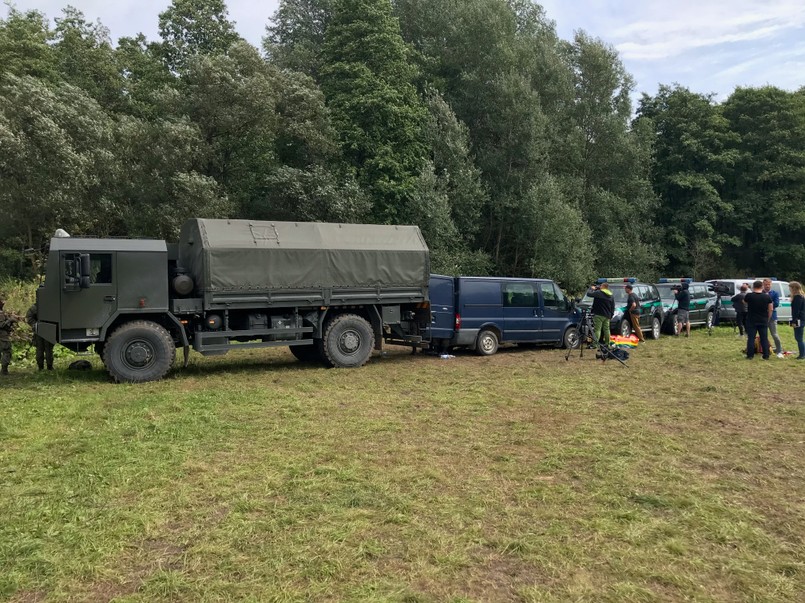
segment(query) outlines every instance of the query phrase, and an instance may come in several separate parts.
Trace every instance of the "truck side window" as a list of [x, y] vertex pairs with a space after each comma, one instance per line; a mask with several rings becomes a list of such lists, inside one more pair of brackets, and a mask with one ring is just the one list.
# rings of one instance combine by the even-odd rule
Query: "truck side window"
[[78, 257], [78, 254], [64, 254], [64, 284], [69, 285], [77, 285], [79, 282], [79, 275], [76, 271], [76, 261]]
[[112, 254], [90, 254], [90, 282], [93, 284], [112, 284]]
[[503, 288], [504, 307], [537, 307], [535, 291], [532, 285], [525, 283], [504, 283]]

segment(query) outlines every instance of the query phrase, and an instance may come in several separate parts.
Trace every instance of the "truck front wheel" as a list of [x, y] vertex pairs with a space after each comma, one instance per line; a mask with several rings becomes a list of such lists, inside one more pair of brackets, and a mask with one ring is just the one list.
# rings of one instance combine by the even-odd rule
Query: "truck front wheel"
[[323, 352], [327, 363], [337, 368], [354, 368], [362, 366], [369, 360], [374, 344], [374, 334], [370, 324], [362, 317], [352, 314], [342, 314], [333, 319], [328, 325], [324, 334], [323, 343]]
[[107, 341], [103, 350], [103, 360], [111, 376], [118, 382], [127, 382], [132, 383], [158, 380], [165, 376], [175, 359], [175, 345], [168, 331], [160, 325], [149, 321], [133, 321], [120, 326]]

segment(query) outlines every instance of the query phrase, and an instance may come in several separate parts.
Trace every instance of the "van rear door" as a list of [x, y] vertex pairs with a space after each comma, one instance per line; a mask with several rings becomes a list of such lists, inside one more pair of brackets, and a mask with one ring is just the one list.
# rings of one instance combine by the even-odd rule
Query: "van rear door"
[[543, 321], [541, 315], [541, 311], [538, 292], [534, 283], [513, 281], [502, 283], [503, 305], [503, 341], [512, 342], [531, 342], [540, 340]]
[[438, 275], [431, 275], [429, 285], [430, 308], [431, 312], [430, 335], [429, 340], [442, 339], [450, 339], [454, 336], [455, 324], [455, 285], [453, 277]]

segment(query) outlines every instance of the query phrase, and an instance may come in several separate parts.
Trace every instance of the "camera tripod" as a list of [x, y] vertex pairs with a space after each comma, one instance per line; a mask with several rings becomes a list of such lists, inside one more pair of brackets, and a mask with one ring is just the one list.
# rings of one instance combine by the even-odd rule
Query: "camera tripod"
[[589, 347], [596, 350], [596, 355], [603, 360], [610, 359], [616, 360], [625, 367], [628, 366], [624, 360], [613, 353], [614, 350], [608, 345], [600, 342], [595, 339], [592, 316], [587, 309], [583, 309], [576, 332], [576, 336], [567, 350], [565, 360], [568, 361], [575, 348], [579, 348], [579, 357], [583, 358], [585, 348]]

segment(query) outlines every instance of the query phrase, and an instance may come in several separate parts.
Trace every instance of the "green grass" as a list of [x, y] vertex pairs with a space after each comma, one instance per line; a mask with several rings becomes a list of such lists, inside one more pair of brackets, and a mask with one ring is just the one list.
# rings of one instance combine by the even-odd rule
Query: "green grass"
[[[640, 346], [626, 369], [613, 362], [602, 365], [589, 355], [566, 362], [561, 350], [504, 350], [489, 359], [466, 353], [448, 361], [395, 349], [360, 370], [329, 370], [297, 363], [287, 350], [251, 351], [209, 360], [195, 355], [188, 370], [176, 369], [162, 382], [132, 386], [110, 384], [98, 365], [89, 373], [66, 372], [63, 358], [54, 374], [20, 369], [0, 385], [0, 601], [526, 601], [805, 601], [805, 415], [800, 388], [805, 364], [792, 359], [746, 362], [730, 328], [709, 337], [700, 329], [689, 339], [666, 338]], [[791, 329], [780, 328], [786, 347], [794, 347]]]

